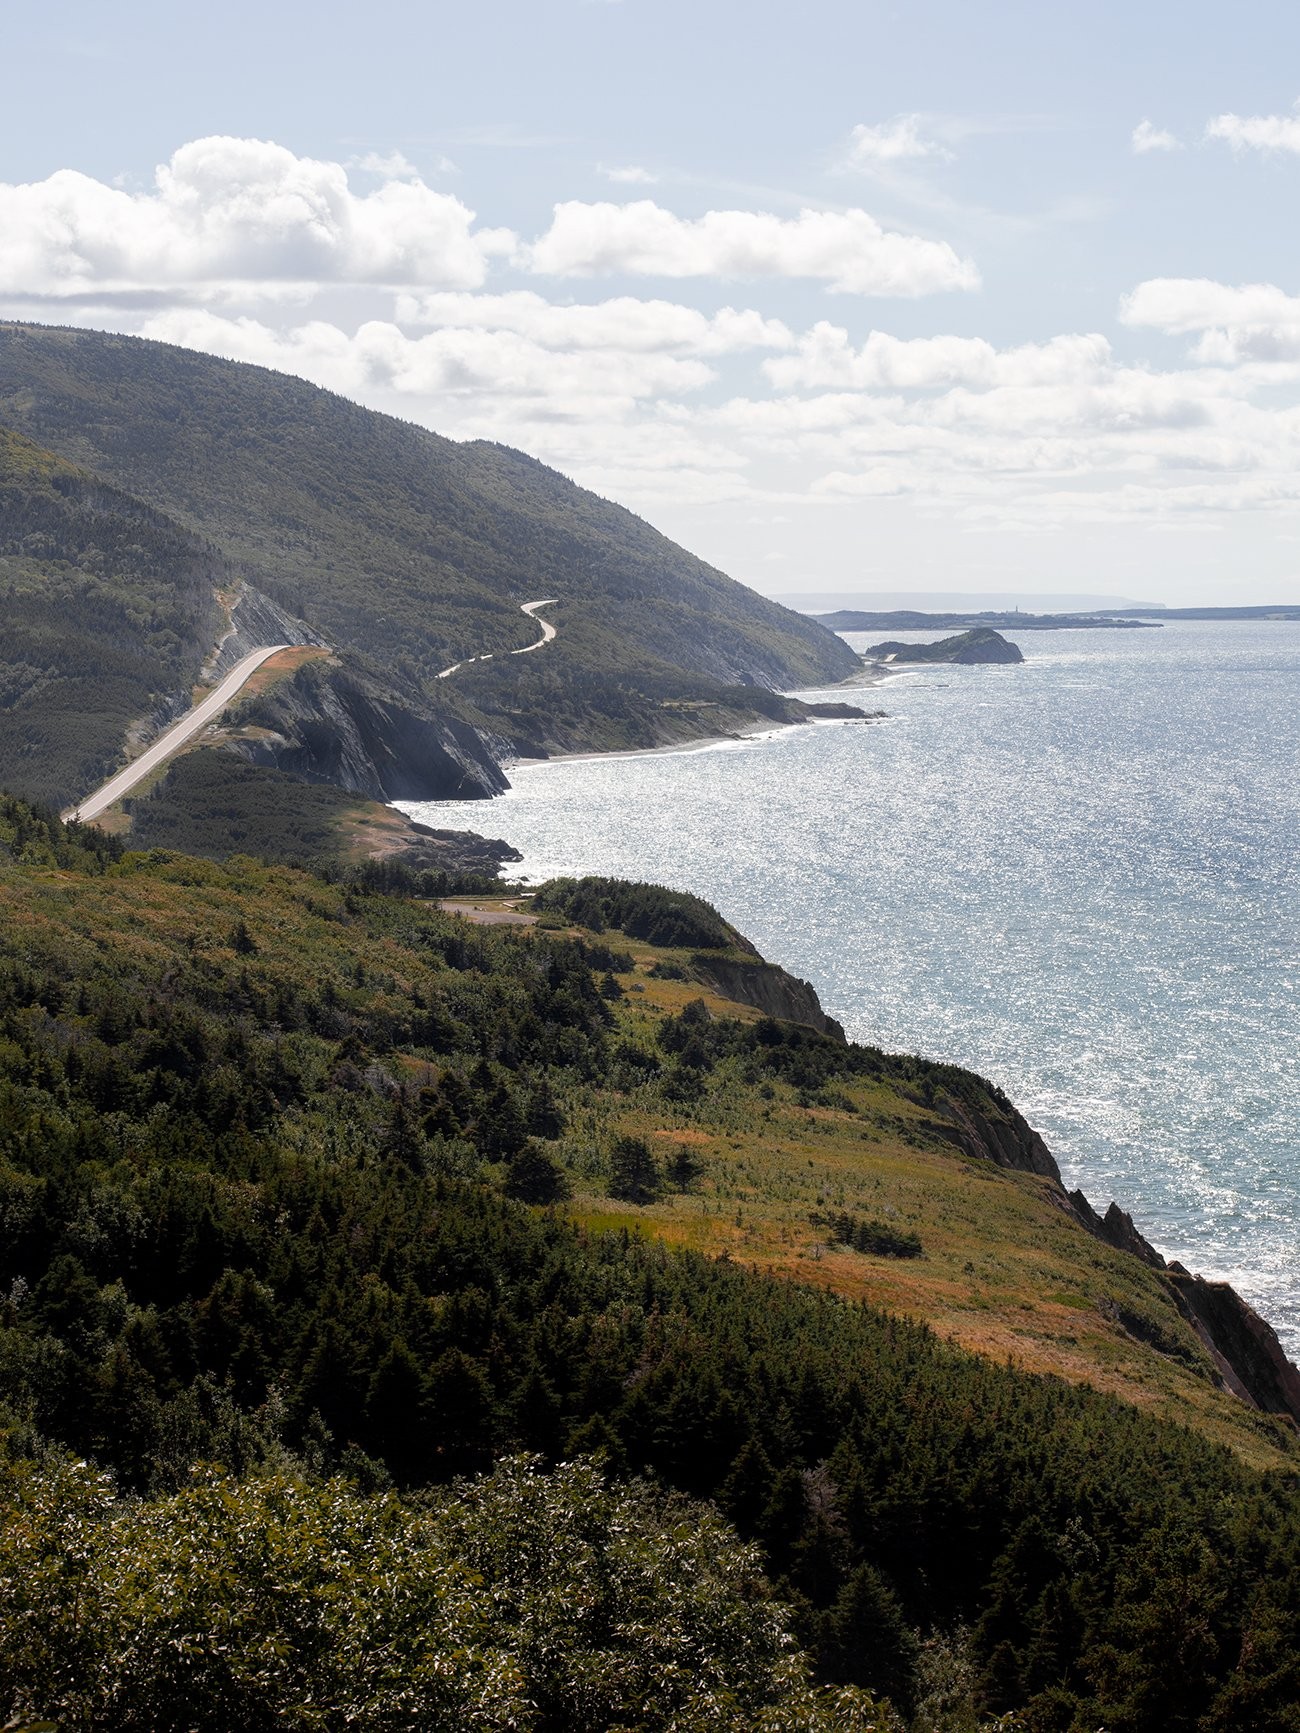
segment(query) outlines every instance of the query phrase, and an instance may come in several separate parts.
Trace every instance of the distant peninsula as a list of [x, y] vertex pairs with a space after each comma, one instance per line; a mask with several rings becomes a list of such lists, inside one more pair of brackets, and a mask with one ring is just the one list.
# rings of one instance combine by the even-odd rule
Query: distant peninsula
[[1037, 614], [1014, 611], [955, 613], [930, 613], [911, 610], [896, 610], [880, 612], [843, 609], [833, 612], [812, 615], [819, 623], [838, 633], [878, 630], [914, 630], [988, 627], [1038, 631], [1074, 629], [1145, 629], [1158, 626], [1158, 620], [1099, 614]]
[[869, 647], [863, 654], [866, 661], [889, 663], [1001, 664], [1018, 664], [1025, 660], [1019, 648], [991, 627], [980, 627], [944, 639], [922, 644], [886, 641]]

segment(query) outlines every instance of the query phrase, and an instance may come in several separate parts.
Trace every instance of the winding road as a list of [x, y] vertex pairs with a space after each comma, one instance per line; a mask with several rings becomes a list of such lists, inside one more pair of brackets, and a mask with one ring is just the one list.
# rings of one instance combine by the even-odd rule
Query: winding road
[[[529, 653], [542, 647], [556, 638], [557, 630], [555, 626], [537, 616], [536, 611], [542, 607], [555, 605], [559, 598], [546, 598], [521, 605], [521, 611], [531, 618], [541, 629], [541, 636], [532, 643], [506, 653], [513, 655]], [[493, 659], [493, 653], [489, 652], [482, 655], [468, 658], [453, 664], [438, 673], [437, 678], [444, 679], [455, 673], [459, 669], [472, 664]]]
[[212, 692], [166, 730], [136, 759], [76, 806], [68, 809], [61, 815], [63, 819], [89, 822], [126, 794], [203, 728], [220, 715], [251, 676], [270, 658], [291, 646], [273, 645], [255, 650], [239, 662]]
[[[65, 810], [60, 816], [66, 821], [90, 822], [133, 789], [208, 724], [218, 718], [252, 675], [270, 658], [291, 646], [279, 644], [256, 649], [240, 661], [211, 693], [162, 733], [143, 753], [78, 804]], [[558, 629], [549, 622], [538, 618], [536, 609], [555, 605], [557, 598], [546, 598], [521, 605], [521, 610], [541, 628], [541, 636], [532, 643], [507, 653], [517, 655], [533, 652], [556, 638]], [[492, 659], [490, 652], [482, 656], [468, 658], [440, 672], [437, 678], [445, 678], [470, 663]]]

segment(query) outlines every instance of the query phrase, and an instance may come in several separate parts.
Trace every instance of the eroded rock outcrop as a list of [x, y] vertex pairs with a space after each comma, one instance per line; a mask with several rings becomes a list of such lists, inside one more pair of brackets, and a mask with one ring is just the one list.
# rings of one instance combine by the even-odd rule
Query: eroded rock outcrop
[[1225, 1387], [1260, 1411], [1287, 1415], [1300, 1424], [1300, 1371], [1289, 1361], [1273, 1328], [1227, 1283], [1192, 1274], [1177, 1262], [1170, 1263], [1141, 1235], [1131, 1216], [1112, 1201], [1104, 1216], [1098, 1215], [1080, 1189], [1069, 1194], [1069, 1202], [1078, 1221], [1100, 1239], [1163, 1273], [1179, 1310], [1206, 1349]]
[[303, 621], [294, 617], [259, 591], [245, 584], [231, 610], [229, 629], [205, 668], [205, 675], [214, 681], [220, 679], [253, 650], [276, 644], [295, 646], [315, 645], [324, 646], [326, 641]]
[[451, 716], [439, 717], [423, 714], [346, 667], [317, 662], [306, 664], [290, 679], [254, 700], [242, 715], [243, 733], [231, 744], [253, 763], [274, 767], [309, 781], [325, 782], [382, 801], [487, 798], [509, 787], [489, 738], [469, 724]]
[[805, 1025], [841, 1041], [845, 1039], [843, 1027], [825, 1012], [812, 985], [791, 975], [778, 966], [759, 960], [753, 962], [721, 957], [702, 952], [691, 956], [691, 969], [696, 979], [722, 996], [752, 1007], [775, 1019]]
[[952, 1140], [971, 1158], [988, 1160], [1003, 1168], [1037, 1174], [1051, 1180], [1060, 1188], [1060, 1173], [1057, 1163], [1041, 1137], [1008, 1102], [1005, 1112], [995, 1117], [950, 1093], [937, 1098], [935, 1105], [953, 1129]]
[[1129, 1214], [1113, 1201], [1101, 1216], [1080, 1189], [1066, 1194], [1056, 1161], [1041, 1137], [1012, 1106], [996, 1117], [949, 1093], [934, 1102], [950, 1131], [942, 1132], [974, 1159], [986, 1159], [1004, 1168], [1038, 1174], [1052, 1182], [1052, 1193], [1081, 1226], [1097, 1238], [1162, 1273], [1176, 1306], [1207, 1352], [1223, 1387], [1262, 1412], [1286, 1415], [1300, 1424], [1300, 1371], [1289, 1361], [1274, 1330], [1229, 1284], [1190, 1273], [1178, 1263], [1170, 1263], [1145, 1239]]

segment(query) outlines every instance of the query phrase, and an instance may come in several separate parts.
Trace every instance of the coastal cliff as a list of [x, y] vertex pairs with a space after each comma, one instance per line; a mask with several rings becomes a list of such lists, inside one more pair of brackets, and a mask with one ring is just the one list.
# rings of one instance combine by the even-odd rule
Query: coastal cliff
[[842, 1026], [824, 1011], [814, 987], [777, 966], [761, 960], [750, 961], [697, 953], [690, 958], [694, 978], [723, 997], [751, 1007], [772, 1018], [801, 1025], [843, 1041], [845, 1037]]
[[[1166, 1260], [1143, 1236], [1128, 1213], [1112, 1202], [1103, 1216], [1095, 1211], [1082, 1191], [1066, 1192], [1056, 1160], [1043, 1139], [1001, 1091], [959, 1072], [955, 1088], [922, 1087], [908, 1090], [928, 1114], [919, 1127], [924, 1135], [956, 1147], [970, 1160], [1042, 1180], [1052, 1204], [1097, 1239], [1158, 1274], [1171, 1303], [1203, 1348], [1219, 1386], [1261, 1413], [1283, 1416], [1300, 1425], [1300, 1371], [1289, 1361], [1273, 1328], [1226, 1282], [1208, 1280]], [[808, 1027], [844, 1044], [843, 1028], [824, 1012], [814, 987], [761, 960], [735, 961], [696, 952], [690, 960], [693, 977], [725, 997], [763, 1011], [765, 1015]], [[1166, 1325], [1142, 1310], [1109, 1303], [1120, 1326], [1158, 1352], [1186, 1356], [1188, 1349], [1171, 1336]]]
[[1274, 1330], [1229, 1284], [1190, 1273], [1177, 1261], [1169, 1262], [1143, 1237], [1129, 1214], [1112, 1201], [1104, 1216], [1098, 1215], [1080, 1189], [1068, 1194], [1076, 1217], [1094, 1236], [1133, 1256], [1164, 1275], [1179, 1310], [1204, 1345], [1228, 1389], [1260, 1411], [1289, 1415], [1300, 1423], [1300, 1371], [1288, 1359]]
[[323, 782], [382, 801], [488, 798], [508, 787], [491, 740], [478, 729], [450, 715], [435, 719], [381, 690], [357, 670], [332, 664], [312, 663], [301, 667], [293, 677], [254, 699], [240, 714], [241, 730], [230, 744], [252, 763], [282, 770], [312, 782]]

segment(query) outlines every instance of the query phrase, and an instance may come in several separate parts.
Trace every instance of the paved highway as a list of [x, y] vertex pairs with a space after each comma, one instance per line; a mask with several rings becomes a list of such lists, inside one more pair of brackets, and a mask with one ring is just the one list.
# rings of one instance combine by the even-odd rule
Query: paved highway
[[126, 794], [203, 728], [221, 714], [247, 681], [268, 659], [291, 646], [275, 645], [255, 650], [238, 663], [213, 692], [162, 733], [140, 756], [75, 807], [67, 809], [62, 815], [65, 820], [75, 819], [84, 822], [93, 819]]

